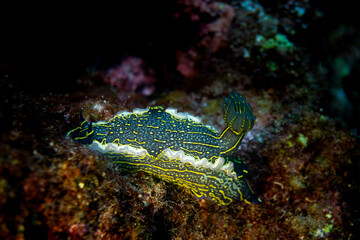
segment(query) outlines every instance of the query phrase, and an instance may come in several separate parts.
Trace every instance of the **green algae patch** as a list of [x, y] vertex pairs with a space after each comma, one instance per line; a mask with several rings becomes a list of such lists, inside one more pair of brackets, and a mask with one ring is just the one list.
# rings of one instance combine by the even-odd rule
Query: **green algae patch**
[[302, 143], [300, 144], [304, 147], [307, 147], [308, 142], [308, 138], [301, 133], [300, 134], [299, 132], [298, 137], [297, 139], [299, 143]]
[[289, 182], [290, 186], [295, 190], [305, 189], [306, 187], [305, 183], [304, 182], [304, 177], [300, 175], [298, 175], [290, 177]]
[[256, 42], [261, 45], [261, 51], [272, 49], [275, 49], [279, 51], [280, 52], [284, 53], [289, 51], [290, 53], [294, 48], [294, 44], [287, 39], [286, 35], [278, 33], [272, 38], [265, 38], [264, 36], [260, 35], [259, 34], [256, 38]]

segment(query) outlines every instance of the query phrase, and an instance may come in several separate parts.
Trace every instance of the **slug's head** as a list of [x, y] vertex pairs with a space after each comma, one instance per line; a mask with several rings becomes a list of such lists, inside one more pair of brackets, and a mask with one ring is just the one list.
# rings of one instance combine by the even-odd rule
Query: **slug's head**
[[75, 142], [81, 143], [84, 144], [91, 144], [93, 140], [94, 132], [93, 126], [92, 122], [88, 122], [80, 115], [82, 122], [79, 127], [76, 128], [72, 130], [67, 133], [66, 137], [71, 139]]
[[244, 134], [253, 128], [256, 117], [254, 116], [253, 111], [250, 105], [246, 101], [244, 97], [239, 93], [238, 93], [233, 90], [233, 92], [229, 94], [228, 98], [224, 97], [224, 101], [222, 104], [224, 115], [225, 122], [229, 128], [230, 127], [231, 131], [237, 135], [242, 135]]

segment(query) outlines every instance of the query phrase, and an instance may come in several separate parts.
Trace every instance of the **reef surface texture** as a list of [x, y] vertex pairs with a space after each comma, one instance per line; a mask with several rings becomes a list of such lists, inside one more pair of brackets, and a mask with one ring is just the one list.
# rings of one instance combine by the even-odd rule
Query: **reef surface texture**
[[[1, 43], [2, 57], [6, 57], [6, 49], [10, 49], [9, 58], [0, 63], [0, 239], [359, 239], [360, 219], [359, 203], [360, 199], [360, 143], [359, 139], [360, 105], [359, 89], [353, 82], [360, 78], [359, 17], [350, 1], [339, 4], [303, 0], [275, 1], [250, 1], [174, 0], [170, 1], [126, 1], [121, 7], [108, 5], [86, 6], [63, 6], [53, 7], [62, 13], [51, 12], [43, 13], [38, 5], [30, 1], [22, 9], [11, 1], [0, 1], [0, 22], [6, 43]], [[263, 202], [256, 205], [237, 200], [223, 206], [207, 198], [197, 198], [187, 189], [145, 172], [127, 171], [109, 164], [109, 158], [67, 138], [67, 133], [84, 122], [107, 122], [120, 112], [159, 106], [164, 109], [175, 108], [178, 113], [187, 112], [202, 119], [203, 123], [222, 130], [232, 121], [223, 117], [222, 100], [232, 89], [242, 94], [250, 105], [256, 118], [253, 128], [245, 134], [239, 148], [234, 150], [233, 157], [246, 164], [247, 168], [242, 168], [250, 187]], [[31, 27], [33, 38], [18, 44], [9, 44], [25, 37], [18, 34]], [[56, 28], [58, 18], [66, 11], [67, 15], [66, 27]], [[73, 42], [74, 47], [63, 52], [56, 49], [67, 41]], [[45, 21], [53, 23], [54, 29], [35, 28]], [[54, 38], [54, 50], [43, 46], [43, 42]], [[83, 50], [88, 54], [79, 53], [84, 43], [91, 45]], [[60, 29], [74, 30], [70, 37]], [[14, 18], [23, 20], [21, 25], [15, 25]], [[203, 154], [195, 147], [190, 149], [194, 153]], [[85, 19], [79, 26], [74, 19]]]

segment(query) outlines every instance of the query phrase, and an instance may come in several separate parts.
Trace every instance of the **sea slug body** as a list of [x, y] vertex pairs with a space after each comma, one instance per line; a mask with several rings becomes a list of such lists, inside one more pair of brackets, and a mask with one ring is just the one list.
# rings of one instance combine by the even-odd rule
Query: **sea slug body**
[[207, 197], [222, 205], [227, 205], [235, 201], [242, 200], [248, 203], [258, 203], [262, 201], [254, 195], [245, 177], [248, 173], [248, 169], [243, 162], [239, 161], [233, 156], [244, 136], [254, 125], [255, 118], [251, 107], [242, 95], [233, 91], [228, 98], [224, 98], [222, 105], [226, 127], [223, 131], [219, 132], [212, 127], [203, 125], [200, 119], [187, 113], [178, 113], [176, 109], [171, 108], [165, 109], [159, 106], [142, 109], [135, 109], [131, 112], [122, 111], [107, 122], [90, 123], [84, 120], [80, 126], [67, 133], [67, 137], [76, 142], [88, 145], [93, 149], [107, 156], [118, 168], [145, 172], [158, 177], [165, 181], [186, 187], [198, 198]]

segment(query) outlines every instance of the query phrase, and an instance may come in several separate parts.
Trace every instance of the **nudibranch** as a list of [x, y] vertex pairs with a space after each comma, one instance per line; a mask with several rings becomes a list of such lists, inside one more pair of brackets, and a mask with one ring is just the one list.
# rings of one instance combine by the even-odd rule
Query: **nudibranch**
[[67, 133], [67, 137], [78, 143], [85, 144], [107, 156], [116, 167], [129, 170], [142, 171], [155, 176], [165, 181], [186, 187], [198, 198], [210, 198], [222, 205], [227, 205], [235, 201], [243, 200], [249, 203], [258, 203], [262, 201], [255, 196], [246, 178], [248, 170], [245, 164], [233, 156], [244, 136], [254, 126], [255, 118], [252, 108], [242, 95], [234, 91], [224, 98], [222, 105], [226, 127], [222, 132], [218, 132], [214, 127], [202, 124], [199, 118], [187, 113], [180, 113], [175, 109], [171, 108], [165, 109], [159, 106], [142, 109], [134, 109], [133, 112], [122, 111], [107, 122], [101, 122], [94, 123], [83, 121], [80, 126]]

